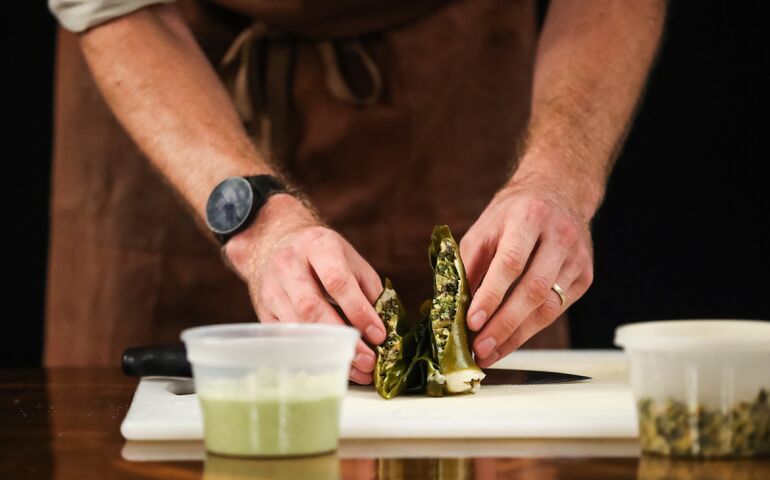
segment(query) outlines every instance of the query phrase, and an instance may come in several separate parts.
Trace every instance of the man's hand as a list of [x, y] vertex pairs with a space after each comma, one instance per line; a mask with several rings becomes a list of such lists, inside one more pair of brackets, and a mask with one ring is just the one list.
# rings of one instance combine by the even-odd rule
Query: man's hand
[[[224, 87], [175, 5], [154, 5], [90, 29], [81, 35], [81, 46], [95, 79], [112, 110], [152, 163], [192, 208], [203, 230], [209, 234], [203, 220], [209, 192], [225, 177], [277, 173], [256, 151]], [[256, 311], [262, 321], [345, 323], [328, 300], [333, 300], [352, 324], [374, 345], [384, 341], [384, 328], [371, 304], [383, 289], [375, 272], [343, 238], [321, 224], [301, 202], [292, 196], [282, 194], [273, 196], [261, 210], [257, 222], [228, 241], [224, 254], [236, 272], [247, 282]], [[375, 360], [373, 351], [360, 341], [350, 378], [360, 383], [369, 383]]]
[[[471, 288], [475, 295], [468, 311], [468, 325], [471, 330], [481, 330], [474, 343], [474, 348], [480, 367], [485, 368], [516, 349], [537, 332], [549, 325], [588, 289], [593, 279], [592, 243], [588, 223], [572, 200], [557, 188], [554, 180], [536, 180], [532, 178], [513, 182], [498, 192], [490, 204], [463, 238], [460, 246]], [[560, 296], [551, 288], [556, 283], [566, 292], [567, 302], [562, 306]]]
[[[336, 303], [346, 318], [371, 344], [380, 344], [385, 338], [384, 326], [372, 305], [382, 290], [381, 281], [372, 267], [337, 233], [321, 224], [300, 201], [289, 195], [278, 194], [272, 197], [260, 211], [257, 222], [231, 239], [225, 246], [225, 254], [237, 272], [247, 283], [256, 312], [262, 322], [300, 322], [346, 324], [330, 302]], [[363, 341], [359, 340], [350, 376], [353, 381], [363, 384], [371, 383], [375, 361], [375, 354]]]
[[[552, 0], [540, 36], [535, 67], [530, 118], [523, 151], [513, 178], [496, 196], [462, 240], [461, 249], [472, 289], [478, 287], [468, 313], [468, 325], [473, 330], [481, 330], [473, 344], [480, 366], [486, 367], [517, 348], [533, 335], [551, 323], [587, 290], [592, 281], [592, 249], [589, 223], [602, 199], [608, 175], [626, 134], [660, 38], [666, 5], [664, 0], [642, 0], [633, 2]], [[552, 287], [556, 282], [568, 296], [564, 305]]]

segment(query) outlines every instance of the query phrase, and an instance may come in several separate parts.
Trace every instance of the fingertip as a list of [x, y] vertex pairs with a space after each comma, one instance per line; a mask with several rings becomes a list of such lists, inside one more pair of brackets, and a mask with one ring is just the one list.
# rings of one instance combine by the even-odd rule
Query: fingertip
[[478, 331], [482, 328], [486, 321], [488, 316], [485, 310], [480, 310], [473, 312], [470, 316], [468, 323], [469, 328], [473, 331]]
[[495, 353], [497, 346], [497, 342], [494, 337], [488, 336], [485, 338], [479, 339], [475, 342], [474, 349], [476, 356], [482, 359], [486, 359]]
[[355, 368], [362, 372], [367, 373], [371, 373], [374, 368], [376, 360], [374, 355], [371, 353], [358, 352], [355, 356], [353, 360], [353, 364]]
[[350, 369], [349, 378], [354, 382], [361, 385], [367, 385], [372, 383], [372, 374], [363, 372], [354, 367]]
[[494, 352], [488, 357], [483, 359], [479, 359], [477, 362], [480, 368], [485, 369], [483, 368], [488, 368], [498, 361], [500, 357], [498, 352]]
[[379, 345], [385, 340], [386, 334], [384, 328], [380, 325], [373, 324], [366, 328], [364, 333], [369, 342], [375, 345]]

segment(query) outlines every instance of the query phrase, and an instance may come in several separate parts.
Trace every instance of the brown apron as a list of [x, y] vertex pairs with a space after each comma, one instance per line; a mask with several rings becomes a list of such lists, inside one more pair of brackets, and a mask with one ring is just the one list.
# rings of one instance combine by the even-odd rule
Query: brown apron
[[[508, 173], [528, 113], [536, 29], [532, 1], [460, 0], [424, 12], [408, 6], [421, 2], [371, 2], [372, 8], [362, 11], [361, 2], [284, 2], [293, 8], [275, 10], [276, 1], [221, 0], [248, 13], [248, 18], [206, 3], [183, 5], [183, 11], [212, 63], [218, 64], [238, 35], [256, 19], [292, 34], [292, 55], [285, 107], [294, 133], [282, 160], [284, 170], [307, 192], [324, 217], [354, 245], [382, 276], [389, 276], [412, 309], [432, 293], [426, 247], [433, 224], [449, 223], [458, 239], [470, 227]], [[128, 345], [176, 343], [181, 329], [199, 324], [255, 321], [246, 286], [224, 266], [215, 245], [116, 122], [93, 83], [73, 35], [62, 31], [58, 39], [54, 143], [45, 361], [47, 365], [115, 365]], [[318, 42], [331, 39], [351, 40], [350, 34], [375, 65], [381, 85], [375, 102], [343, 101], [328, 83], [329, 62]], [[527, 345], [561, 347], [567, 344], [566, 323], [560, 320]], [[340, 3], [340, 8], [316, 12], [320, 4]]]

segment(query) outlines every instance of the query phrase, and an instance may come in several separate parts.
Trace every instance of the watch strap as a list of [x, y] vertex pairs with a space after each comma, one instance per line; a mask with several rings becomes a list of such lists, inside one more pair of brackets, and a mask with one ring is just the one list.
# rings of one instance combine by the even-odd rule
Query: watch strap
[[286, 186], [276, 177], [269, 175], [260, 175], [256, 176], [250, 176], [244, 177], [252, 187], [253, 193], [259, 193], [262, 200], [260, 207], [264, 204], [271, 195], [278, 193], [283, 193], [287, 192]]

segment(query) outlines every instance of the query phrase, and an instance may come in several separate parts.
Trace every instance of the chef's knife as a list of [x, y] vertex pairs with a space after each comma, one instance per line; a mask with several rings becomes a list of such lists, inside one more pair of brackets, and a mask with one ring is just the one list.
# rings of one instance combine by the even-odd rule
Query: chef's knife
[[[131, 348], [125, 351], [122, 362], [123, 371], [126, 375], [138, 377], [158, 376], [179, 377], [192, 377], [191, 368], [186, 356], [186, 351], [184, 345], [170, 346], [146, 347]], [[505, 369], [490, 368], [484, 370], [486, 376], [482, 383], [486, 385], [524, 385], [568, 383], [589, 380], [590, 377], [566, 373], [533, 370]]]

